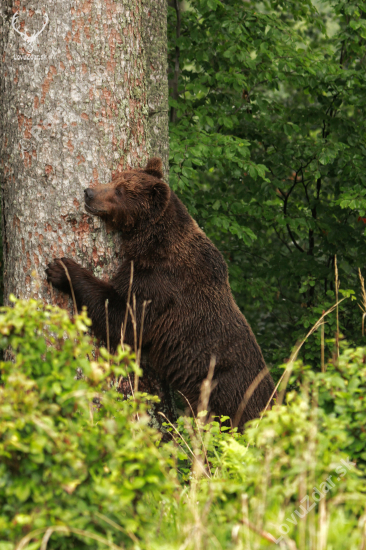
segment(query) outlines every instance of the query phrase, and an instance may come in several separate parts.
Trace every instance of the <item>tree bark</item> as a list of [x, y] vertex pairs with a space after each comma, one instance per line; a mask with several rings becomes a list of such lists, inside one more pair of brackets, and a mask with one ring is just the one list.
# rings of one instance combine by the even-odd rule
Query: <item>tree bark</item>
[[[71, 306], [65, 295], [56, 291], [52, 295], [43, 270], [52, 258], [70, 256], [104, 280], [112, 275], [121, 261], [121, 240], [117, 233], [107, 233], [104, 224], [84, 211], [83, 190], [96, 184], [109, 182], [114, 174], [128, 168], [143, 165], [151, 154], [162, 156], [166, 170], [168, 158], [166, 46], [166, 0], [104, 0], [33, 0], [2, 0], [2, 61], [1, 65], [2, 127], [1, 175], [2, 181], [2, 222], [4, 253], [4, 300], [7, 305], [10, 292], [21, 298], [34, 298], [66, 308]], [[166, 401], [166, 412], [172, 416], [169, 392], [150, 374], [150, 383], [143, 390], [158, 394]]]
[[148, 140], [151, 150], [151, 156], [159, 156], [163, 159], [164, 172], [168, 178], [169, 170], [169, 148], [168, 125], [168, 98], [169, 94], [168, 83], [167, 42], [167, 0], [150, 0], [144, 3], [143, 34], [144, 46], [146, 55], [147, 100], [149, 109], [148, 128]]

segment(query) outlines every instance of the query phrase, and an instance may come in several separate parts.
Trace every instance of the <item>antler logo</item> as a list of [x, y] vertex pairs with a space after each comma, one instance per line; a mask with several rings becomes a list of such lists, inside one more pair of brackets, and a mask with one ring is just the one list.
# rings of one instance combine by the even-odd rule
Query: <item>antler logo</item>
[[[14, 30], [18, 33], [29, 46], [29, 51], [26, 53], [32, 53], [37, 39], [40, 34], [41, 34], [48, 23], [49, 19], [47, 13], [44, 14], [44, 18], [43, 25], [40, 31], [33, 33], [30, 37], [26, 33], [19, 30], [20, 28], [18, 19], [19, 17], [19, 10], [13, 15], [12, 22], [12, 26]], [[41, 13], [38, 9], [35, 13]]]

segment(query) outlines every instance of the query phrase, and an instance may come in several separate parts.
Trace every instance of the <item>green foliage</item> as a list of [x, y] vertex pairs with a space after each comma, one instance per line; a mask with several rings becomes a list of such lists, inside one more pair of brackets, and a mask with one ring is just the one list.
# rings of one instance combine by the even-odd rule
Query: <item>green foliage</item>
[[[39, 541], [32, 549], [38, 548], [48, 528], [56, 528], [50, 548], [78, 548], [111, 545], [112, 530], [114, 543], [123, 545], [139, 529], [146, 524], [148, 502], [142, 503], [142, 496], [169, 493], [174, 485], [172, 476], [169, 472], [169, 461], [162, 458], [156, 445], [159, 438], [157, 432], [148, 426], [147, 401], [143, 396], [135, 395], [135, 400], [117, 401], [118, 394], [111, 387], [111, 377], [122, 376], [137, 368], [129, 352], [119, 350], [115, 357], [109, 357], [105, 350], [98, 361], [93, 361], [91, 340], [85, 333], [90, 322], [84, 312], [71, 322], [66, 311], [49, 306], [45, 307], [35, 301], [25, 302], [18, 301], [13, 308], [4, 309], [0, 316], [1, 348], [6, 349], [9, 345], [15, 353], [15, 362], [7, 361], [1, 363], [1, 374], [4, 386], [0, 388], [0, 537], [3, 541], [16, 542], [26, 535]], [[85, 378], [76, 381], [75, 374], [77, 368], [82, 368]], [[5, 550], [14, 547], [0, 542], [0, 549]], [[97, 404], [102, 395], [102, 406]]]
[[[173, 431], [181, 447], [177, 469], [190, 480], [190, 490], [184, 494], [184, 507], [181, 501], [166, 503], [162, 533], [170, 532], [170, 540], [175, 540], [188, 548], [214, 547], [231, 548], [276, 548], [276, 543], [282, 542], [284, 548], [308, 548], [357, 549], [361, 543], [366, 500], [365, 463], [360, 452], [362, 446], [365, 451], [365, 441], [354, 432], [363, 429], [366, 418], [366, 409], [360, 397], [365, 394], [365, 349], [346, 350], [336, 367], [329, 363], [327, 373], [317, 373], [300, 362], [295, 364], [292, 382], [299, 390], [287, 393], [287, 403], [268, 412], [261, 421], [255, 420], [248, 424], [244, 435], [223, 431], [218, 421], [201, 428], [196, 420], [180, 418], [179, 433]], [[162, 536], [160, 542], [162, 548], [180, 547], [165, 545]], [[189, 529], [183, 530], [182, 525], [188, 525]], [[204, 471], [203, 464], [209, 464]]]
[[[15, 301], [13, 308], [4, 308], [0, 314], [0, 345], [14, 359], [1, 362], [0, 411], [0, 550], [62, 550], [66, 548], [103, 548], [145, 550], [201, 550], [206, 547], [242, 550], [276, 548], [276, 539], [285, 548], [309, 548], [339, 550], [360, 548], [365, 540], [365, 441], [366, 407], [365, 402], [366, 348], [350, 349], [346, 347], [336, 364], [328, 363], [326, 372], [319, 373], [297, 361], [294, 366], [287, 401], [247, 425], [245, 433], [241, 435], [225, 426], [226, 417], [204, 425], [204, 410], [197, 418], [180, 418], [176, 426], [169, 426], [173, 440], [161, 446], [159, 433], [149, 425], [146, 411], [152, 398], [135, 392], [134, 398], [122, 401], [113, 388], [113, 380], [132, 371], [141, 374], [130, 352], [119, 349], [115, 357], [102, 350], [99, 360], [93, 360], [91, 340], [86, 331], [90, 323], [84, 311], [71, 322], [65, 311], [33, 301]], [[81, 367], [85, 376], [77, 380], [74, 371]]]
[[[357, 267], [362, 267], [365, 254], [366, 189], [365, 132], [366, 92], [365, 52], [366, 40], [366, 2], [301, 0], [289, 1], [196, 0], [185, 3], [186, 9], [181, 11], [180, 37], [176, 31], [176, 11], [171, 7], [169, 12], [170, 70], [173, 75], [178, 47], [180, 71], [177, 90], [171, 80], [171, 184], [228, 260], [232, 287], [239, 305], [247, 316], [269, 363], [273, 365], [289, 356], [292, 345], [319, 311], [325, 310], [334, 292], [334, 256], [337, 255], [341, 288], [358, 293]], [[348, 299], [340, 308], [340, 327], [349, 341], [360, 343], [360, 315]], [[303, 348], [303, 358], [315, 365], [313, 340]], [[333, 327], [327, 325], [328, 339], [334, 336]]]

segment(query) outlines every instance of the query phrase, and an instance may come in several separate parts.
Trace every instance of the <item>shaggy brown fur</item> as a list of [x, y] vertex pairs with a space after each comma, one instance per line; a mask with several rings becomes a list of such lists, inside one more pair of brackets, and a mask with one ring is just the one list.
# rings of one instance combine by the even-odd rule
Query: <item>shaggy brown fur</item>
[[[268, 402], [274, 387], [272, 379], [267, 370], [261, 351], [247, 322], [234, 301], [229, 284], [227, 266], [221, 254], [192, 218], [185, 207], [162, 179], [161, 159], [151, 159], [144, 170], [132, 170], [124, 172], [110, 184], [85, 190], [85, 207], [88, 212], [100, 217], [122, 233], [124, 259], [116, 276], [108, 283], [98, 279], [71, 259], [62, 259], [70, 274], [78, 307], [86, 306], [96, 336], [106, 341], [105, 300], [109, 300], [109, 320], [111, 348], [115, 349], [120, 341], [121, 325], [125, 318], [126, 304], [128, 294], [132, 260], [134, 264], [132, 292], [136, 296], [137, 320], [139, 325], [144, 301], [152, 301], [147, 307], [144, 321], [142, 347], [148, 353], [151, 366], [160, 378], [184, 394], [196, 411], [201, 385], [207, 375], [211, 356], [215, 354], [214, 386], [208, 407], [215, 414], [229, 416], [233, 421], [246, 391], [261, 371], [265, 375], [246, 405], [242, 414], [240, 424], [258, 415]], [[49, 282], [62, 291], [70, 293], [70, 287], [60, 260], [51, 262], [46, 271]], [[132, 325], [129, 321], [124, 342], [133, 347], [134, 341]]]

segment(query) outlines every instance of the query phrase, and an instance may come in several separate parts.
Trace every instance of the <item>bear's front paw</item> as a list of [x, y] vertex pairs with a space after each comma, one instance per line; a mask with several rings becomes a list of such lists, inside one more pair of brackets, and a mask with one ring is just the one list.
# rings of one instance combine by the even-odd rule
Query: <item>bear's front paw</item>
[[62, 290], [66, 292], [70, 292], [70, 285], [67, 274], [65, 268], [66, 267], [68, 274], [71, 279], [71, 268], [78, 265], [72, 259], [62, 258], [60, 259], [56, 259], [49, 263], [45, 271], [47, 276], [47, 281], [53, 285], [56, 289]]

